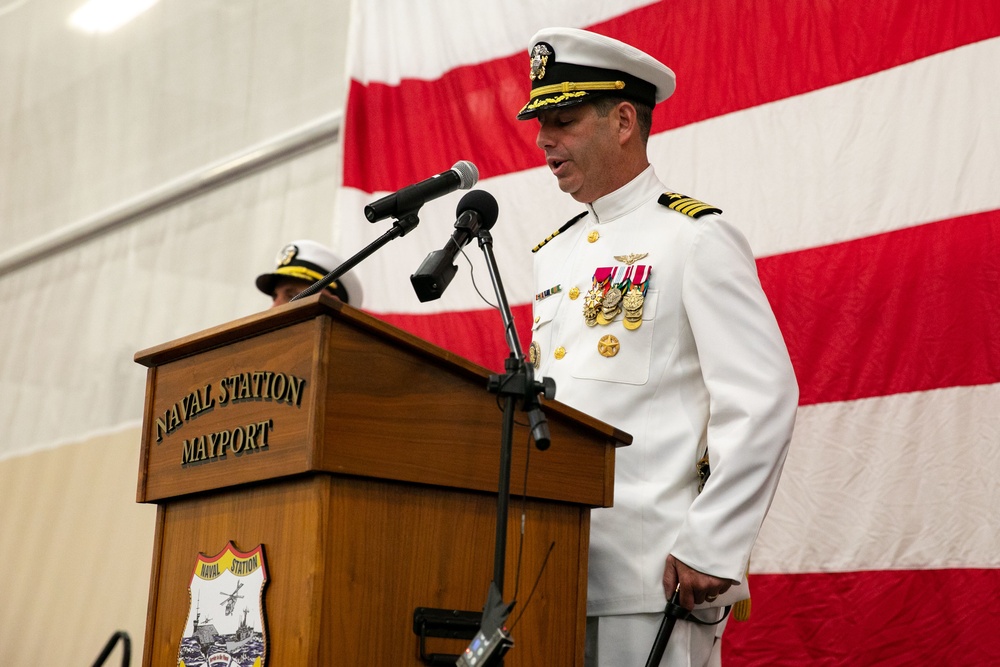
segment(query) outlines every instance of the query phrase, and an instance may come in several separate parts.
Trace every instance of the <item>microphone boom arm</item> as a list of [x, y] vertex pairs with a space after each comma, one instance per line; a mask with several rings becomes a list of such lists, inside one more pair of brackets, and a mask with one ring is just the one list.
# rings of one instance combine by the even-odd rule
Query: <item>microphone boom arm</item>
[[310, 296], [320, 291], [393, 239], [404, 236], [415, 228], [420, 223], [416, 211], [394, 220], [393, 226], [374, 241], [356, 253], [338, 267], [319, 280], [308, 287], [289, 301], [293, 301]]

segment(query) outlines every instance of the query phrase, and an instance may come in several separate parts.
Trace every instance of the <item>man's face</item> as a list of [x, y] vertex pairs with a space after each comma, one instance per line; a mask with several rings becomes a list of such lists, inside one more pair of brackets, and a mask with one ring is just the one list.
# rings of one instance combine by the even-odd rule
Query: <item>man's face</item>
[[617, 189], [616, 167], [619, 157], [618, 127], [616, 114], [611, 113], [606, 117], [599, 116], [592, 104], [585, 103], [569, 107], [542, 111], [538, 115], [539, 129], [535, 143], [545, 152], [547, 165], [556, 177], [561, 190], [569, 194], [578, 202], [589, 203]]
[[273, 298], [272, 307], [283, 305], [289, 302], [312, 283], [308, 281], [289, 277], [282, 277], [277, 280], [275, 284], [275, 290]]

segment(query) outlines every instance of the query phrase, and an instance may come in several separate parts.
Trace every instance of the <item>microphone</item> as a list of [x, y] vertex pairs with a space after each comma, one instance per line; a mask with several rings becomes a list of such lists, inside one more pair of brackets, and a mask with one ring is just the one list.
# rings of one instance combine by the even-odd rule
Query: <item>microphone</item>
[[498, 203], [492, 195], [482, 190], [473, 190], [466, 194], [459, 202], [456, 213], [455, 230], [443, 249], [431, 252], [425, 259], [410, 279], [419, 300], [424, 302], [440, 298], [457, 271], [457, 267], [452, 263], [460, 250], [482, 231], [486, 231], [492, 228], [498, 218]]
[[456, 163], [451, 169], [412, 185], [407, 186], [394, 193], [385, 196], [365, 206], [364, 213], [369, 222], [373, 223], [391, 216], [398, 218], [415, 212], [426, 202], [448, 194], [457, 189], [469, 189], [475, 185], [479, 177], [478, 169], [473, 163], [463, 160]]

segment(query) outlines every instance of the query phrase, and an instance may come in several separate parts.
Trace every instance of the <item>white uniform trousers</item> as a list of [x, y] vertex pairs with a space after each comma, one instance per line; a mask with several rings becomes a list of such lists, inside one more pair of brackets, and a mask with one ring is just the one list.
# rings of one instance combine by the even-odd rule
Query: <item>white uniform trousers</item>
[[[585, 667], [644, 667], [663, 618], [662, 612], [600, 617], [587, 617], [587, 626]], [[709, 626], [678, 620], [675, 625], [659, 667], [721, 667], [721, 638], [728, 619], [716, 625]]]

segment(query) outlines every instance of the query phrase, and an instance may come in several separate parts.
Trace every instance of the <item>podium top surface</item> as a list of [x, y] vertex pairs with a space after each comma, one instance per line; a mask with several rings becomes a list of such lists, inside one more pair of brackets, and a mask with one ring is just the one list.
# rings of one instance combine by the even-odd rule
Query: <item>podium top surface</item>
[[[491, 371], [322, 293], [140, 351], [134, 361], [148, 368], [138, 494], [139, 502], [158, 502], [173, 497], [304, 473], [323, 473], [365, 476], [495, 493], [503, 419], [497, 396], [486, 390]], [[596, 506], [610, 506], [613, 494], [614, 448], [631, 443], [630, 435], [554, 400], [542, 404], [552, 432], [550, 450], [531, 452], [527, 490], [529, 496]], [[523, 476], [528, 430], [519, 424], [514, 430], [513, 481]], [[526, 415], [518, 410], [518, 421], [526, 422]]]

